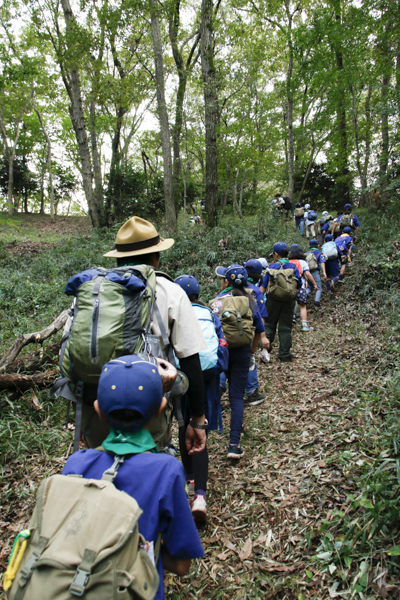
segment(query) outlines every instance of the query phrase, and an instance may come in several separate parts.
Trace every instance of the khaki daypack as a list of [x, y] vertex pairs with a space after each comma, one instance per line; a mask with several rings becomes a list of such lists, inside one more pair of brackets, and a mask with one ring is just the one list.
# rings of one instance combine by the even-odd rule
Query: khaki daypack
[[308, 251], [305, 256], [311, 272], [315, 270], [318, 269], [318, 263], [315, 255], [313, 251]]
[[249, 298], [245, 296], [235, 296], [228, 294], [213, 299], [210, 303], [213, 312], [217, 314], [221, 322], [223, 332], [229, 348], [238, 348], [252, 343], [254, 337], [255, 329], [253, 322], [253, 316]]
[[305, 212], [304, 208], [300, 207], [296, 208], [295, 207], [294, 216], [300, 218], [304, 216], [304, 212]]
[[340, 227], [342, 231], [344, 228], [345, 227], [349, 227], [353, 228], [354, 219], [352, 214], [343, 214], [340, 218]]
[[[116, 455], [114, 465], [104, 473], [101, 480], [89, 479], [73, 475], [54, 475], [43, 480], [38, 490], [37, 501], [29, 526], [30, 535], [11, 587], [7, 592], [7, 600], [70, 600], [76, 595], [86, 600], [108, 600], [116, 598], [123, 600], [152, 600], [157, 592], [159, 581], [157, 570], [146, 551], [144, 538], [139, 534], [138, 521], [142, 511], [134, 498], [116, 488], [113, 483], [118, 467], [124, 459]], [[155, 555], [159, 554], [157, 541]]]
[[288, 302], [294, 300], [297, 293], [297, 280], [294, 274], [294, 269], [290, 268], [284, 268], [281, 265], [279, 269], [272, 268], [268, 268], [266, 272], [270, 275], [267, 290], [267, 296], [281, 302]]

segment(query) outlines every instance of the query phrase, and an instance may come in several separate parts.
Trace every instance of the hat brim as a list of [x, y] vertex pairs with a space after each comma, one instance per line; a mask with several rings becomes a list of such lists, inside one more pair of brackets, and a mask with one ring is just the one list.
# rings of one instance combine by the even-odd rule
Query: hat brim
[[215, 270], [216, 275], [221, 278], [225, 278], [226, 276], [226, 274], [227, 268], [226, 268], [222, 266], [217, 266]]
[[159, 252], [167, 250], [172, 247], [175, 242], [174, 238], [169, 238], [165, 239], [161, 238], [160, 239], [159, 243], [155, 245], [137, 250], [125, 252], [122, 252], [115, 249], [110, 251], [102, 256], [107, 257], [119, 258], [131, 256], [137, 256], [151, 253], [155, 252]]

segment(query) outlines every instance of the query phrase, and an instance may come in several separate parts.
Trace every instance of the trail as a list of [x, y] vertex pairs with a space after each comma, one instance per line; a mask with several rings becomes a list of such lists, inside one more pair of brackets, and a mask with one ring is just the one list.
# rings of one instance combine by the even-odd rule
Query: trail
[[244, 433], [241, 443], [245, 451], [244, 457], [237, 465], [226, 458], [227, 436], [229, 429], [229, 410], [227, 394], [223, 396], [224, 435], [211, 431], [209, 438], [210, 468], [208, 499], [209, 521], [201, 533], [206, 555], [188, 577], [180, 580], [171, 576], [166, 577], [166, 588], [174, 599], [176, 593], [182, 598], [283, 598], [288, 599], [329, 598], [326, 576], [311, 558], [318, 544], [318, 531], [323, 521], [330, 521], [336, 509], [346, 510], [349, 504], [345, 493], [357, 493], [354, 480], [346, 476], [348, 460], [373, 462], [359, 448], [359, 441], [363, 434], [364, 416], [358, 409], [360, 394], [377, 385], [380, 362], [380, 336], [384, 333], [371, 316], [365, 323], [359, 320], [357, 299], [348, 296], [345, 283], [333, 296], [323, 295], [323, 307], [309, 310], [309, 322], [315, 329], [309, 333], [301, 333], [299, 324], [293, 328], [293, 362], [280, 364], [277, 357], [277, 342], [272, 352], [271, 362], [266, 366], [258, 362], [260, 388], [268, 392], [267, 400], [261, 405], [245, 408]]

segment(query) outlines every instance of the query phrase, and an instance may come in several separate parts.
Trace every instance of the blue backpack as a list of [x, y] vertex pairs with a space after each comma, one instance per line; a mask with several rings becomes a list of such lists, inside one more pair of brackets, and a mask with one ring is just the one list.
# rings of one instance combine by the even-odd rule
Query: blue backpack
[[317, 213], [314, 211], [309, 211], [307, 217], [308, 220], [311, 221], [315, 221], [317, 218]]
[[208, 307], [194, 303], [192, 305], [201, 328], [201, 329], [209, 350], [201, 351], [199, 355], [202, 371], [212, 368], [217, 364], [219, 340], [215, 328], [215, 324], [213, 312]]

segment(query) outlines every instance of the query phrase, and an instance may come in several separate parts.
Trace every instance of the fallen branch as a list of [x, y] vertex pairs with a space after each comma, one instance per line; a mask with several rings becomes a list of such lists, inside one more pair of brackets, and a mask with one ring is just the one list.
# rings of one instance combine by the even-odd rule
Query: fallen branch
[[23, 391], [34, 387], [39, 388], [46, 388], [51, 386], [58, 375], [58, 368], [50, 371], [29, 376], [17, 374], [4, 375], [0, 375], [0, 390], [9, 389]]
[[30, 343], [41, 343], [64, 327], [69, 313], [69, 308], [57, 316], [57, 318], [49, 325], [39, 332], [24, 334], [18, 337], [14, 342], [11, 348], [3, 357], [0, 361], [0, 371], [5, 369], [12, 363], [23, 348]]

